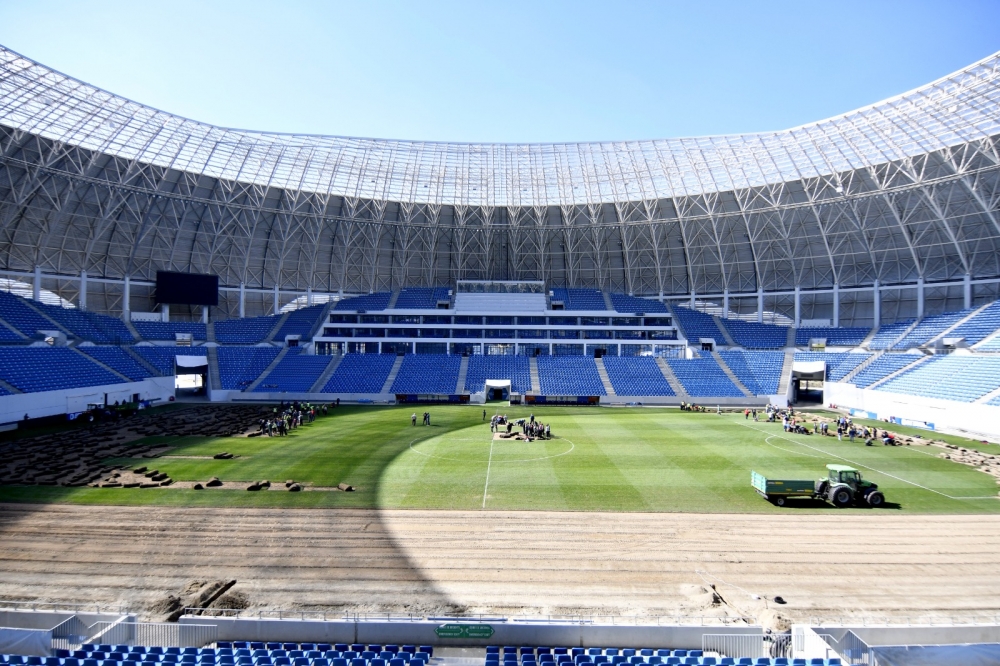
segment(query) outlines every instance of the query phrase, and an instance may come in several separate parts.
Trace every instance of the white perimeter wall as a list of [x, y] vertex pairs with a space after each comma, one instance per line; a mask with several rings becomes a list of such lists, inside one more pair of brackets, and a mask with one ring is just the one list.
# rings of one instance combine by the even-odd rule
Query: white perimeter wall
[[130, 401], [133, 394], [138, 393], [142, 400], [156, 400], [165, 401], [174, 396], [174, 376], [169, 377], [152, 377], [142, 381], [71, 389], [0, 396], [0, 424], [16, 422], [22, 420], [25, 414], [32, 418], [79, 412], [85, 410], [88, 403], [103, 403], [106, 393], [108, 402], [112, 404], [116, 401]]

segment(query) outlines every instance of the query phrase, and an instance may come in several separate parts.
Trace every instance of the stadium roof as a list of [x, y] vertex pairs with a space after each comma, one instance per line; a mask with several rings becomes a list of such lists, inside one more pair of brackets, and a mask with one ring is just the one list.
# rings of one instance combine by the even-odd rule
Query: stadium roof
[[821, 177], [900, 160], [1000, 134], [1000, 52], [914, 91], [846, 114], [783, 131], [751, 134], [639, 141], [545, 144], [466, 144], [269, 133], [217, 127], [154, 109], [96, 88], [0, 47], [0, 123], [55, 141], [119, 157], [186, 172], [269, 187], [347, 197], [424, 204], [512, 207], [583, 205], [668, 198], [751, 188], [775, 183]]

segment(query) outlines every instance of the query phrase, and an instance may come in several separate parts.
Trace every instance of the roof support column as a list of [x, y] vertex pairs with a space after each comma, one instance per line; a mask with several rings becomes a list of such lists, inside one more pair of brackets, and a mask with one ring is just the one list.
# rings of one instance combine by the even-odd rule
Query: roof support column
[[798, 329], [801, 325], [801, 293], [800, 286], [796, 284], [794, 292], [794, 327]]
[[271, 314], [278, 315], [279, 313], [279, 288], [277, 284], [275, 284], [273, 290], [273, 313]]
[[728, 288], [724, 290], [723, 299], [723, 317], [728, 319], [729, 309], [729, 292]]
[[33, 294], [32, 298], [36, 301], [40, 301], [41, 283], [41, 268], [38, 264], [34, 267], [33, 286]]
[[924, 317], [925, 296], [924, 283], [923, 277], [918, 277], [916, 289], [917, 289], [917, 318], [919, 319]]
[[239, 289], [239, 318], [245, 318], [245, 282], [240, 282]]
[[306, 295], [307, 301], [307, 306], [312, 306], [313, 304], [313, 295], [312, 288], [310, 285], [307, 289]]
[[757, 323], [763, 323], [764, 300], [764, 296], [763, 289], [758, 286], [757, 295]]
[[81, 270], [79, 287], [78, 304], [79, 309], [85, 311], [87, 310], [87, 270]]
[[202, 309], [202, 323], [208, 324], [209, 318], [209, 306], [205, 305]]
[[122, 318], [125, 322], [130, 320], [130, 277], [125, 274], [123, 281], [122, 312]]
[[963, 295], [964, 309], [970, 309], [972, 306], [972, 293], [971, 274], [965, 273], [963, 280]]
[[693, 311], [695, 308], [696, 298], [696, 294], [694, 290], [692, 289], [690, 296], [690, 307]]
[[840, 315], [839, 311], [840, 307], [840, 296], [839, 283], [835, 283], [833, 287], [833, 319], [832, 323], [833, 327], [839, 327]]
[[881, 301], [879, 280], [875, 279], [873, 286], [873, 328], [877, 329], [880, 325], [881, 315]]

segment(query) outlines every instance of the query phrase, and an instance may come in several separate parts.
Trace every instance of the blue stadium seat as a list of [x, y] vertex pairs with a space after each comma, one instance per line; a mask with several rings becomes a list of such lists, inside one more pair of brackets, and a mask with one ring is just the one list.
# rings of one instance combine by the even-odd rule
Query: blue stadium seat
[[810, 339], [819, 338], [825, 338], [827, 347], [855, 347], [861, 344], [870, 332], [871, 329], [862, 327], [801, 327], [796, 330], [795, 345], [808, 345]]
[[333, 309], [337, 311], [380, 311], [386, 309], [391, 298], [393, 292], [380, 292], [363, 296], [348, 298], [339, 301]]
[[912, 331], [892, 347], [893, 350], [905, 350], [920, 346], [941, 334], [945, 330], [973, 312], [970, 309], [930, 316], [926, 317], [920, 321]]
[[642, 313], [646, 314], [653, 313], [666, 313], [668, 311], [665, 305], [659, 301], [651, 299], [634, 297], [625, 294], [611, 293], [609, 295], [615, 310], [620, 313]]
[[537, 359], [538, 371], [542, 395], [589, 396], [607, 395], [593, 359], [589, 357], [569, 356], [555, 357], [543, 356]]
[[704, 313], [683, 306], [673, 305], [671, 309], [674, 315], [674, 320], [679, 326], [685, 337], [692, 343], [696, 343], [701, 338], [712, 338], [717, 344], [724, 345], [726, 341], [724, 336], [717, 326], [713, 317]]
[[969, 355], [954, 355], [933, 358], [910, 369], [878, 386], [874, 390], [963, 402], [972, 402], [1000, 387], [1000, 358]]
[[784, 361], [784, 352], [754, 351], [735, 351], [721, 351], [720, 355], [726, 364], [749, 391], [755, 395], [773, 395], [777, 394]]
[[265, 340], [268, 334], [274, 327], [279, 319], [278, 315], [247, 318], [234, 318], [215, 322], [213, 326], [216, 342], [225, 345], [250, 345], [259, 343]]
[[346, 354], [322, 390], [325, 393], [379, 393], [388, 377], [397, 357], [389, 354]]
[[79, 350], [131, 379], [136, 382], [154, 375], [119, 346], [80, 346]]
[[264, 346], [260, 347], [219, 347], [217, 351], [218, 357], [218, 363], [222, 389], [227, 390], [244, 390], [257, 379], [274, 360], [280, 351], [277, 347]]
[[287, 335], [300, 335], [303, 339], [307, 339], [318, 324], [321, 316], [325, 310], [326, 304], [322, 305], [315, 305], [292, 311], [289, 315], [285, 322], [273, 337], [273, 341], [284, 342]]
[[261, 380], [253, 392], [308, 392], [312, 386], [316, 382], [332, 361], [332, 357], [301, 353], [301, 348], [290, 348], [285, 356], [270, 373]]
[[876, 359], [854, 376], [850, 383], [861, 388], [865, 388], [883, 379], [889, 375], [921, 359], [921, 355], [901, 353], [886, 353]]
[[602, 359], [609, 378], [616, 394], [626, 396], [674, 396], [675, 393], [667, 381], [655, 359], [651, 357], [626, 357], [606, 356]]
[[177, 333], [192, 334], [193, 340], [200, 341], [207, 339], [206, 325], [202, 323], [188, 322], [157, 322], [133, 321], [133, 325], [142, 338], [147, 340], [174, 341]]
[[429, 355], [406, 355], [390, 389], [390, 393], [425, 394], [451, 394], [455, 393], [462, 357], [453, 355], [427, 354]]
[[46, 347], [0, 347], [0, 378], [26, 393], [92, 386], [120, 384], [126, 381], [91, 361], [86, 356], [66, 347]]
[[513, 392], [524, 394], [531, 390], [530, 363], [529, 358], [518, 356], [492, 355], [474, 355], [469, 357], [465, 386], [466, 391], [477, 393], [484, 391], [486, 379], [511, 380], [511, 388]]
[[749, 322], [733, 319], [722, 319], [723, 323], [736, 343], [750, 349], [779, 349], [786, 346], [788, 334], [788, 327], [755, 322]]
[[693, 359], [668, 359], [668, 363], [676, 376], [691, 397], [743, 397], [743, 393], [736, 387], [718, 364], [714, 357]]

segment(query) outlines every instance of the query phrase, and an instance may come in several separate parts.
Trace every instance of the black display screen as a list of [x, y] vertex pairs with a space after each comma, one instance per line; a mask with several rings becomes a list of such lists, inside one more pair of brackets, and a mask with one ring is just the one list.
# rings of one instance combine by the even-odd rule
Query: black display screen
[[155, 299], [156, 303], [214, 306], [218, 306], [218, 275], [193, 274], [164, 271], [157, 271]]

